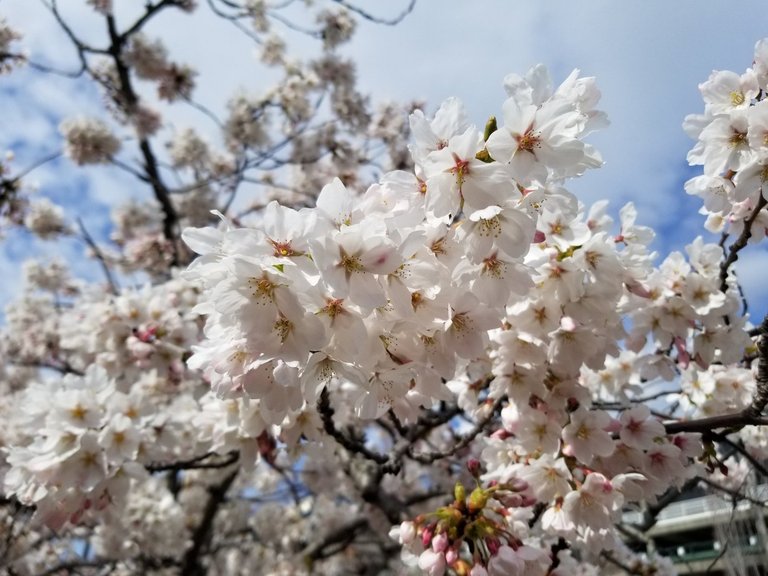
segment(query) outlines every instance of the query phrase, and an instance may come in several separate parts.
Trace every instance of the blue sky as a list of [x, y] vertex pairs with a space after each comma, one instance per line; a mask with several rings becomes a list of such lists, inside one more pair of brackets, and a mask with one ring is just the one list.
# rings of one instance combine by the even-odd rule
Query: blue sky
[[[610, 1], [548, 1], [486, 0], [482, 2], [419, 0], [412, 14], [395, 28], [361, 22], [354, 42], [343, 50], [357, 61], [361, 86], [376, 99], [424, 100], [432, 111], [449, 95], [463, 99], [473, 120], [481, 125], [490, 114], [497, 114], [503, 101], [502, 78], [509, 72], [523, 73], [538, 61], [547, 65], [557, 83], [575, 67], [596, 78], [603, 95], [602, 105], [613, 125], [590, 139], [602, 153], [607, 164], [569, 186], [586, 203], [608, 197], [613, 214], [630, 199], [637, 204], [641, 223], [653, 226], [659, 233], [656, 248], [662, 254], [681, 248], [703, 231], [698, 200], [683, 193], [682, 182], [699, 171], [687, 166], [685, 156], [692, 144], [680, 127], [684, 116], [704, 109], [696, 86], [714, 69], [742, 71], [750, 65], [755, 41], [768, 35], [768, 14], [760, 1], [696, 2], [690, 0]], [[201, 71], [197, 98], [219, 111], [234, 87], [260, 88], [274, 75], [257, 65], [252, 45], [227, 24], [210, 18], [204, 1], [194, 16], [168, 14], [147, 32], [167, 36], [173, 59], [190, 62]], [[0, 78], [0, 151], [14, 147], [21, 159], [32, 158], [58, 145], [57, 124], [66, 116], [90, 112], [100, 100], [94, 91], [74, 82], [26, 73]], [[84, 216], [100, 228], [108, 206], [138, 193], [130, 180], [109, 170], [94, 168], [78, 173], [65, 162], [58, 162], [33, 174], [43, 193], [74, 207], [86, 199], [91, 203]], [[71, 54], [38, 2], [27, 0], [6, 0], [0, 3], [0, 14], [23, 30], [32, 56], [59, 62]], [[768, 286], [762, 272], [768, 264], [768, 250], [751, 246], [738, 265], [755, 321], [768, 309]], [[60, 0], [63, 10], [89, 38], [99, 39], [104, 27], [79, 0]], [[363, 0], [356, 4], [382, 16], [393, 16], [406, 5], [406, 0]], [[169, 117], [174, 126], [181, 127], [198, 122], [191, 109], [181, 109]], [[17, 247], [0, 251], [0, 272], [13, 271]], [[313, 42], [285, 31], [289, 44], [296, 43], [305, 55], [312, 50]], [[6, 301], [18, 286], [9, 281], [0, 290], [0, 301]], [[56, 252], [58, 245], [29, 246], [38, 253]], [[136, 3], [132, 0], [114, 0], [119, 10]], [[28, 238], [11, 236], [12, 241], [28, 243]]]

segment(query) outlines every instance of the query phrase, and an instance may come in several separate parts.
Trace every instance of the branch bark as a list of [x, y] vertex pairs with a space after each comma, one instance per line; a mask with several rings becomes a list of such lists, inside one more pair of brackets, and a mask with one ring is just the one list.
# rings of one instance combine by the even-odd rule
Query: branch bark
[[[158, 162], [150, 142], [147, 138], [143, 137], [139, 139], [139, 146], [144, 163], [144, 169], [155, 196], [163, 212], [163, 232], [166, 239], [171, 245], [173, 253], [172, 266], [180, 265], [178, 239], [178, 215], [175, 207], [171, 199], [170, 193], [161, 176]], [[110, 44], [109, 51], [119, 78], [121, 95], [125, 98], [125, 112], [129, 114], [138, 106], [139, 98], [133, 86], [129, 71], [123, 60], [123, 49], [127, 40], [127, 36], [119, 34], [114, 17], [110, 15], [106, 17]]]
[[203, 513], [203, 518], [193, 533], [192, 544], [183, 557], [180, 573], [189, 576], [204, 576], [206, 570], [201, 560], [205, 549], [210, 540], [215, 517], [226, 498], [226, 494], [234, 482], [239, 470], [234, 470], [219, 484], [208, 488], [209, 498]]

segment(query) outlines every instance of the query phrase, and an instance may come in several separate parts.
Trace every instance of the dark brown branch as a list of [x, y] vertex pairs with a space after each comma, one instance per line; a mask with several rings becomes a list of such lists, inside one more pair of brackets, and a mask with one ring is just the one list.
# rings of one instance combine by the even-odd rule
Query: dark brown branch
[[59, 574], [81, 574], [80, 568], [97, 568], [105, 566], [113, 565], [114, 561], [100, 560], [91, 561], [85, 560], [77, 560], [73, 561], [63, 562], [35, 575], [38, 576], [53, 576]]
[[195, 458], [166, 463], [152, 463], [145, 466], [145, 469], [150, 472], [175, 471], [197, 469], [218, 469], [227, 467], [237, 462], [239, 458], [239, 451], [230, 451], [223, 460], [211, 462], [206, 462], [209, 458], [220, 455], [210, 452]]
[[747, 425], [768, 425], [768, 418], [758, 417], [752, 417], [744, 412], [740, 412], [720, 415], [711, 417], [689, 420], [680, 420], [672, 422], [668, 422], [664, 424], [667, 433], [672, 434], [684, 432], [703, 433], [709, 433], [716, 429], [729, 428], [740, 428]]
[[760, 327], [762, 332], [756, 342], [758, 358], [756, 379], [756, 388], [750, 405], [744, 412], [750, 416], [756, 418], [761, 416], [766, 405], [768, 405], [768, 315], [766, 315]]
[[29, 368], [38, 368], [54, 370], [62, 374], [73, 374], [79, 376], [83, 376], [85, 373], [71, 366], [67, 361], [58, 359], [50, 359], [52, 360], [28, 361], [21, 360], [19, 361], [9, 361], [9, 364], [20, 367]]
[[374, 452], [365, 447], [362, 440], [350, 437], [345, 434], [336, 428], [333, 418], [334, 414], [334, 410], [330, 403], [330, 396], [327, 388], [322, 391], [318, 401], [317, 408], [323, 422], [325, 432], [335, 439], [338, 443], [351, 452], [359, 454], [367, 459], [382, 465], [388, 461], [388, 456]]
[[693, 489], [699, 482], [699, 478], [695, 477], [685, 482], [679, 489], [673, 487], [660, 496], [654, 504], [650, 504], [646, 506], [643, 512], [643, 519], [641, 523], [632, 525], [643, 534], [656, 524], [659, 513], [677, 499], [682, 494]]
[[453, 455], [469, 445], [490, 423], [495, 418], [496, 414], [506, 397], [504, 395], [495, 401], [491, 409], [487, 415], [476, 423], [474, 427], [466, 434], [461, 437], [452, 447], [447, 450], [429, 453], [414, 453], [412, 449], [407, 450], [409, 457], [418, 462], [425, 464], [430, 464], [436, 461]]
[[234, 470], [221, 483], [208, 488], [209, 498], [204, 509], [202, 518], [192, 536], [192, 544], [184, 555], [180, 573], [189, 576], [202, 576], [207, 572], [201, 561], [201, 557], [210, 540], [214, 520], [221, 506], [225, 501], [227, 492], [234, 482], [239, 470]]
[[134, 34], [141, 30], [141, 29], [152, 17], [165, 8], [176, 5], [175, 0], [161, 0], [155, 4], [147, 3], [145, 7], [145, 13], [139, 18], [127, 29], [120, 35], [120, 40], [124, 43]]
[[665, 423], [666, 433], [689, 432], [710, 433], [717, 429], [728, 428], [738, 429], [747, 425], [768, 425], [768, 418], [762, 415], [768, 401], [768, 315], [760, 326], [760, 335], [757, 340], [758, 360], [757, 372], [755, 377], [756, 385], [752, 400], [749, 406], [740, 412], [687, 421], [683, 420]]
[[307, 560], [310, 565], [315, 561], [327, 558], [344, 550], [348, 545], [352, 543], [359, 532], [368, 527], [368, 519], [364, 517], [360, 517], [340, 526], [326, 534], [322, 539], [306, 547], [302, 553], [303, 558]]
[[404, 498], [402, 502], [403, 505], [408, 507], [436, 498], [441, 497], [445, 498], [446, 496], [445, 490], [438, 488], [436, 488], [423, 493], [413, 494]]
[[625, 571], [628, 574], [642, 576], [646, 573], [640, 568], [636, 569], [623, 563], [617, 559], [609, 552], [604, 552], [600, 555], [604, 558], [610, 563]]
[[[179, 250], [177, 234], [178, 215], [167, 187], [161, 177], [158, 162], [148, 138], [140, 138], [139, 146], [144, 162], [144, 169], [148, 180], [151, 185], [156, 199], [159, 203], [163, 212], [163, 232], [166, 239], [171, 245], [173, 252], [173, 265], [179, 265]], [[110, 15], [106, 17], [110, 43], [109, 53], [113, 59], [120, 83], [120, 90], [125, 100], [125, 112], [129, 114], [138, 106], [139, 98], [133, 86], [129, 71], [123, 60], [123, 50], [126, 38], [118, 33], [114, 17]]]
[[616, 529], [630, 539], [634, 541], [646, 543], [646, 545], [649, 541], [649, 537], [644, 533], [639, 530], [633, 526], [620, 522], [616, 524]]

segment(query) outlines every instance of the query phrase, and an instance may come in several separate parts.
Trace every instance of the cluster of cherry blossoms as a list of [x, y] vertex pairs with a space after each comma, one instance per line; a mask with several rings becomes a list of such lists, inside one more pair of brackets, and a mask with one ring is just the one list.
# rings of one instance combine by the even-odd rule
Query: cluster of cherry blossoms
[[[721, 292], [720, 247], [697, 240], [687, 248], [689, 260], [677, 252], [654, 269], [650, 229], [637, 224], [633, 205], [622, 208], [620, 233], [614, 235], [603, 202], [587, 212], [563, 186], [564, 180], [600, 165], [600, 155], [580, 139], [606, 120], [594, 107], [599, 97], [593, 80], [573, 74], [555, 90], [542, 66], [522, 77], [509, 75], [501, 125], [491, 118], [483, 135], [468, 122], [458, 100], [448, 100], [431, 120], [418, 111], [412, 115], [414, 174], [394, 171], [356, 198], [338, 180], [322, 189], [315, 208], [296, 210], [271, 203], [257, 228], [237, 228], [224, 219], [219, 228], [187, 229], [183, 239], [200, 255], [185, 276], [204, 287], [197, 310], [206, 315], [205, 340], [195, 348], [189, 365], [202, 370], [218, 395], [255, 399], [265, 420], [281, 428], [292, 425], [296, 412], [311, 413], [323, 390], [330, 392], [342, 420], [375, 419], [390, 411], [400, 422], [414, 422], [424, 408], [455, 398], [466, 413], [481, 418], [494, 402], [506, 399], [501, 428], [485, 440], [480, 458], [485, 496], [468, 507], [458, 502], [447, 516], [402, 527], [399, 536], [421, 568], [432, 574], [486, 569], [496, 575], [549, 569], [548, 542], [563, 538], [590, 553], [621, 546], [612, 524], [627, 503], [652, 499], [699, 473], [702, 449], [696, 435], [670, 435], [644, 405], [626, 409], [642, 392], [641, 380], [670, 379], [693, 362], [700, 366], [739, 360], [750, 341], [738, 312], [740, 297], [731, 276]], [[592, 397], [625, 406], [617, 417], [600, 408]], [[538, 514], [540, 531], [530, 536], [525, 526]], [[622, 318], [630, 318], [631, 331], [625, 331]], [[631, 351], [620, 352], [622, 339]]]
[[[244, 391], [265, 403], [276, 423], [305, 403], [313, 404], [331, 378], [341, 374], [358, 418], [375, 418], [391, 408], [405, 422], [415, 418], [420, 408], [451, 396], [443, 382], [464, 373], [468, 362], [484, 357], [491, 329], [501, 328], [507, 303], [523, 298], [536, 283], [551, 296], [583, 297], [590, 263], [579, 255], [580, 270], [561, 257], [571, 244], [587, 244], [593, 235], [587, 223], [575, 221], [579, 213], [577, 199], [551, 181], [599, 164], [599, 156], [578, 139], [600, 116], [590, 109], [596, 97], [592, 82], [572, 76], [558, 91], [540, 96], [527, 81], [509, 78], [510, 92], [522, 95], [507, 102], [507, 123], [488, 136], [487, 149], [481, 133], [467, 122], [460, 102], [449, 100], [431, 122], [418, 112], [411, 120], [416, 139], [412, 150], [417, 173], [392, 172], [357, 198], [338, 180], [322, 189], [314, 209], [295, 210], [273, 203], [266, 207], [261, 228], [237, 228], [225, 222], [221, 228], [187, 229], [183, 238], [199, 255], [186, 277], [205, 286], [197, 310], [207, 315], [205, 341], [196, 348], [189, 365], [203, 368], [216, 392]], [[592, 332], [571, 316], [563, 315], [562, 332]], [[545, 72], [536, 68], [530, 81], [545, 84]], [[539, 118], [533, 98], [547, 98]], [[563, 354], [563, 373], [578, 371], [578, 362], [569, 367]], [[490, 153], [506, 155], [503, 162], [493, 162]], [[521, 142], [518, 148], [510, 147], [509, 140]], [[539, 264], [538, 270], [525, 260]]]
[[[197, 72], [173, 60], [164, 43], [145, 32], [142, 19], [107, 50], [80, 48], [84, 68], [105, 95], [110, 118], [76, 117], [60, 124], [64, 153], [75, 165], [110, 164], [152, 186], [155, 203], [132, 202], [115, 210], [110, 248], [99, 247], [79, 220], [77, 227], [48, 199], [24, 200], [20, 177], [1, 180], [20, 200], [7, 217], [45, 241], [79, 234], [105, 271], [105, 285], [87, 287], [57, 261], [25, 264], [26, 294], [7, 309], [0, 345], [0, 417], [10, 425], [0, 435], [3, 497], [35, 512], [35, 526], [67, 534], [36, 548], [32, 536], [15, 536], [10, 513], [0, 508], [0, 526], [10, 525], [8, 562], [18, 574], [34, 574], [73, 554], [71, 539], [87, 533], [88, 550], [78, 560], [108, 563], [125, 573], [240, 573], [257, 565], [263, 574], [371, 572], [385, 567], [397, 573], [470, 576], [600, 574], [605, 558], [639, 573], [673, 575], [673, 563], [649, 550], [638, 554], [615, 527], [626, 511], [653, 503], [704, 475], [736, 494], [751, 470], [735, 453], [719, 451], [711, 434], [686, 431], [685, 422], [734, 414], [733, 423], [755, 406], [761, 357], [732, 265], [737, 250], [699, 238], [656, 263], [653, 233], [631, 202], [612, 219], [606, 200], [587, 207], [566, 188], [568, 181], [602, 165], [601, 155], [584, 139], [607, 124], [595, 80], [574, 72], [556, 87], [543, 65], [505, 78], [506, 101], [482, 128], [471, 123], [460, 100], [448, 98], [431, 118], [416, 106], [384, 105], [375, 113], [355, 87], [355, 66], [335, 51], [353, 35], [357, 22], [347, 9], [319, 10], [315, 21], [323, 55], [303, 63], [288, 59], [283, 38], [271, 30], [277, 8], [262, 0], [221, 4], [259, 38], [260, 60], [286, 74], [280, 83], [264, 93], [239, 92], [228, 101], [219, 140], [208, 140], [191, 127], [166, 131], [161, 117], [133, 81], [148, 83], [161, 101], [192, 103]], [[703, 198], [707, 229], [738, 237], [737, 244], [762, 240], [766, 230], [768, 39], [757, 43], [753, 67], [742, 75], [716, 71], [701, 87], [706, 114], [686, 118], [685, 129], [697, 140], [688, 160], [704, 168], [685, 188]], [[766, 426], [745, 426], [738, 431], [743, 453], [759, 461], [768, 457]], [[385, 148], [389, 170], [368, 187], [363, 166], [371, 139]], [[0, 74], [20, 60], [4, 55], [19, 36], [0, 19]], [[247, 206], [234, 195], [241, 183], [259, 188], [258, 200]], [[111, 0], [89, 0], [89, 5], [116, 27]], [[155, 5], [192, 11], [195, 1], [172, 0]], [[138, 168], [124, 159], [131, 143], [142, 151]], [[321, 109], [335, 121], [315, 122]], [[164, 153], [152, 146], [164, 137]]]
[[706, 228], [712, 232], [726, 231], [737, 236], [743, 230], [745, 221], [754, 211], [751, 242], [759, 242], [764, 236], [768, 221], [763, 210], [768, 196], [768, 113], [764, 99], [768, 82], [768, 39], [756, 43], [753, 66], [740, 75], [731, 71], [714, 71], [706, 82], [699, 85], [705, 106], [704, 114], [692, 114], [687, 117], [684, 124], [685, 131], [697, 141], [687, 157], [691, 165], [702, 165], [704, 174], [690, 179], [685, 186], [687, 192], [701, 197], [704, 203], [701, 212], [707, 216]]
[[[698, 86], [704, 101], [704, 114], [689, 115], [684, 122], [684, 129], [696, 142], [688, 157], [689, 163], [703, 166], [703, 174], [692, 178], [684, 185], [687, 193], [701, 197], [703, 203], [700, 212], [706, 216], [706, 230], [737, 238], [734, 247], [762, 241], [768, 229], [765, 207], [768, 202], [768, 146], [768, 128], [765, 95], [768, 88], [768, 38], [756, 42], [752, 67], [741, 74], [730, 71], [713, 71], [707, 81]], [[688, 290], [688, 300], [703, 317], [692, 318], [686, 310], [681, 310], [687, 323], [694, 326], [694, 339], [687, 344], [673, 336], [673, 341], [683, 362], [680, 382], [682, 389], [682, 404], [690, 414], [710, 416], [743, 410], [750, 406], [756, 392], [755, 367], [741, 361], [744, 349], [750, 349], [751, 343], [744, 330], [745, 317], [738, 312], [742, 302], [734, 277], [724, 278], [721, 269], [724, 256], [721, 250], [712, 248], [709, 254], [699, 251], [698, 258], [689, 252], [694, 270], [693, 279], [690, 268], [684, 265], [679, 271], [682, 287]], [[765, 459], [768, 442], [764, 427], [747, 426], [740, 431], [739, 437], [754, 458]], [[725, 257], [733, 262], [737, 251], [732, 247]], [[721, 293], [717, 294], [711, 287], [720, 282]], [[728, 466], [739, 466], [738, 462], [731, 458]], [[702, 283], [700, 277], [710, 277]]]
[[0, 75], [10, 72], [15, 64], [24, 59], [21, 55], [14, 55], [11, 47], [14, 42], [19, 40], [21, 36], [19, 32], [11, 27], [7, 22], [5, 18], [0, 17]]
[[[5, 494], [13, 495], [23, 504], [35, 507], [37, 521], [60, 531], [66, 526], [99, 525], [93, 546], [114, 558], [131, 558], [151, 550], [184, 552], [191, 540], [184, 526], [203, 511], [178, 504], [173, 493], [153, 475], [180, 462], [209, 462], [212, 455], [238, 452], [241, 465], [254, 467], [261, 455], [274, 450], [267, 425], [258, 413], [258, 403], [241, 400], [221, 401], [210, 392], [206, 383], [184, 366], [189, 349], [199, 338], [198, 316], [190, 311], [196, 302], [195, 288], [176, 278], [156, 286], [124, 291], [107, 299], [93, 294], [81, 297], [58, 321], [48, 325], [45, 340], [6, 340], [3, 346], [21, 360], [44, 357], [48, 366], [67, 373], [63, 378], [35, 376], [31, 370], [2, 374], [2, 381], [10, 383], [0, 408], [9, 430], [1, 439], [7, 453], [3, 461]], [[23, 302], [8, 319], [21, 335], [31, 333], [22, 323]], [[26, 567], [33, 572], [51, 562], [48, 556], [25, 558]], [[34, 309], [55, 318], [55, 310], [41, 305], [48, 301], [41, 296]], [[61, 294], [65, 280], [41, 286]], [[34, 317], [23, 320], [30, 325], [40, 321]], [[214, 468], [234, 462], [231, 457]], [[194, 487], [192, 473], [185, 481]], [[210, 478], [199, 478], [203, 488]], [[174, 521], [179, 529], [168, 530]], [[64, 552], [46, 550], [55, 556]]]
[[[5, 478], [6, 488], [23, 502], [36, 505], [42, 520], [55, 527], [76, 519], [92, 507], [96, 509], [124, 500], [132, 478], [147, 475], [143, 465], [196, 455], [197, 441], [190, 422], [200, 410], [179, 392], [192, 381], [183, 379], [186, 370], [182, 360], [185, 348], [198, 336], [195, 320], [180, 317], [182, 286], [169, 284], [133, 294], [126, 293], [109, 301], [83, 299], [57, 324], [50, 325], [47, 339], [40, 343], [27, 341], [7, 342], [21, 359], [41, 357], [45, 350], [50, 365], [71, 372], [59, 380], [46, 379], [17, 392], [12, 402], [16, 409], [9, 417], [16, 436], [7, 458], [12, 470]], [[22, 326], [17, 326], [20, 334], [29, 333]], [[65, 367], [60, 362], [60, 358], [68, 359]]]

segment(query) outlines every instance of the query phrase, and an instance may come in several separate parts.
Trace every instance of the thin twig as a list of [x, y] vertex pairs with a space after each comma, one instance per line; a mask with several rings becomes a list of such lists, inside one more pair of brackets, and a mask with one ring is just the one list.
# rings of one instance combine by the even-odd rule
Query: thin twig
[[388, 26], [395, 26], [404, 20], [413, 10], [416, 4], [416, 0], [410, 0], [408, 5], [400, 14], [393, 18], [387, 19], [375, 16], [368, 12], [344, 0], [332, 0], [347, 9], [357, 14], [363, 18], [372, 22]]
[[768, 503], [756, 499], [736, 490], [731, 489], [721, 485], [705, 477], [699, 479], [705, 484], [716, 490], [729, 495], [736, 501], [742, 500], [750, 502], [750, 503], [763, 508], [768, 508]]
[[359, 517], [330, 531], [320, 540], [306, 547], [302, 553], [302, 555], [310, 564], [321, 559], [327, 558], [344, 550], [347, 546], [353, 542], [358, 533], [369, 526], [367, 517]]
[[110, 292], [114, 295], [119, 295], [119, 289], [106, 260], [103, 254], [94, 240], [87, 230], [81, 218], [77, 217], [77, 222], [83, 239], [92, 251], [94, 256], [100, 264], [106, 280], [110, 288]]
[[6, 52], [0, 52], [0, 61], [7, 59], [12, 59], [22, 63], [22, 64], [40, 72], [64, 77], [72, 79], [76, 79], [82, 76], [86, 69], [86, 67], [81, 63], [79, 70], [71, 71], [61, 70], [57, 68], [31, 60], [22, 54]]
[[502, 396], [494, 402], [488, 414], [477, 422], [473, 428], [463, 436], [447, 450], [421, 454], [419, 453], [414, 453], [412, 449], [408, 449], [408, 456], [415, 461], [425, 464], [430, 464], [436, 461], [453, 455], [469, 445], [489, 424], [494, 419], [499, 408], [506, 397]]
[[156, 4], [147, 3], [145, 7], [145, 13], [139, 18], [127, 29], [120, 35], [120, 39], [124, 43], [133, 35], [139, 31], [153, 16], [164, 8], [176, 5], [175, 0], [161, 0]]

